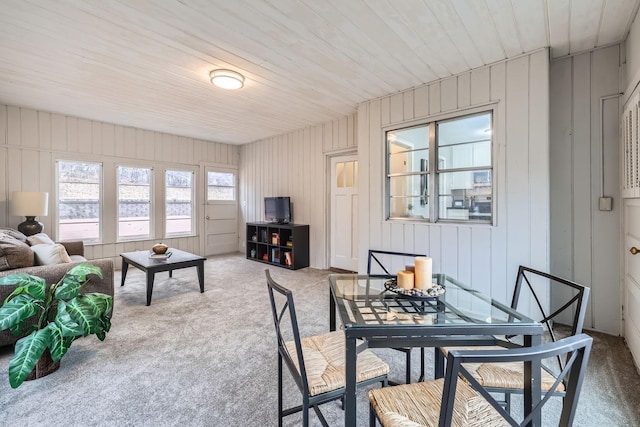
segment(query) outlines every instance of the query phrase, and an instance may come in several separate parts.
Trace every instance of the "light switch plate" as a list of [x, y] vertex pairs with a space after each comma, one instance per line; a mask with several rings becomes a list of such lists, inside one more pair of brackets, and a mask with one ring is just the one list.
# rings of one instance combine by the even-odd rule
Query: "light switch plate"
[[611, 211], [612, 209], [612, 197], [600, 197], [599, 200], [599, 210], [602, 211]]

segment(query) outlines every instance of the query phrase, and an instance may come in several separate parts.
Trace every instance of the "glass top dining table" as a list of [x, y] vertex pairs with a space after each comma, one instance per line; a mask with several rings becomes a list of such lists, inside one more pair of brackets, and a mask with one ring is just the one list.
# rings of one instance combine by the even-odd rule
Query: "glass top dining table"
[[[435, 347], [435, 378], [444, 376], [444, 358], [437, 348], [447, 346], [496, 345], [494, 336], [507, 335], [522, 336], [525, 347], [539, 345], [544, 330], [543, 325], [506, 305], [444, 274], [433, 274], [433, 281], [444, 288], [445, 293], [437, 297], [426, 297], [401, 294], [387, 289], [388, 281], [394, 277], [348, 274], [330, 274], [330, 330], [336, 330], [338, 313], [345, 332], [346, 380], [345, 409], [345, 426], [356, 426], [356, 395], [355, 368], [357, 354], [366, 348]], [[540, 399], [540, 363], [528, 362], [525, 366], [524, 410], [526, 416]], [[540, 426], [540, 420], [534, 418], [529, 425]]]

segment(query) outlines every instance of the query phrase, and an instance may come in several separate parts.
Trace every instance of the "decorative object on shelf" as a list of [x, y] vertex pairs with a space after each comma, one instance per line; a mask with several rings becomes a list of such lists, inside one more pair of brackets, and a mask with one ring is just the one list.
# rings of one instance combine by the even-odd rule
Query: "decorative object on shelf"
[[291, 251], [285, 251], [284, 254], [285, 261], [285, 265], [290, 266], [294, 265], [293, 264], [293, 256]]
[[432, 258], [428, 257], [415, 257], [415, 265], [414, 269], [415, 273], [415, 280], [414, 284], [415, 288], [420, 289], [427, 289], [431, 287], [432, 281]]
[[158, 244], [153, 245], [152, 249], [153, 253], [158, 254], [164, 254], [167, 252], [168, 248], [169, 247], [165, 244], [161, 243], [156, 243]]
[[279, 245], [280, 243], [280, 237], [278, 233], [272, 233], [271, 236], [271, 243], [275, 245]]
[[251, 257], [251, 258], [255, 258], [256, 256], [256, 251], [255, 249], [251, 249], [250, 253]]
[[445, 293], [445, 288], [440, 285], [432, 283], [430, 288], [422, 289], [413, 288], [409, 289], [399, 287], [397, 279], [394, 278], [389, 280], [384, 283], [385, 289], [389, 291], [410, 299], [431, 301], [436, 299]]
[[292, 240], [288, 240], [287, 242], [286, 240], [286, 246], [288, 247], [292, 247], [293, 245], [293, 244]]
[[28, 237], [42, 232], [44, 228], [43, 224], [35, 219], [36, 216], [48, 216], [48, 192], [13, 192], [11, 202], [11, 210], [13, 215], [18, 216], [25, 216], [26, 220], [18, 225], [18, 230]]
[[257, 235], [255, 234], [253, 234], [251, 238], [252, 241], [255, 242], [257, 241]]
[[264, 260], [262, 261], [266, 261], [270, 260], [268, 258], [268, 253], [264, 253], [262, 259]]
[[0, 330], [9, 329], [16, 335], [21, 333], [27, 319], [34, 317], [38, 319], [37, 323], [29, 327], [26, 336], [17, 341], [14, 355], [9, 364], [9, 381], [12, 388], [18, 388], [25, 380], [39, 378], [58, 369], [60, 360], [64, 356], [74, 340], [80, 337], [95, 334], [102, 342], [106, 337], [106, 333], [110, 330], [111, 324], [108, 314], [112, 307], [112, 296], [100, 293], [79, 294], [83, 287], [90, 281], [90, 275], [94, 275], [102, 279], [103, 275], [100, 268], [88, 263], [81, 263], [68, 271], [61, 280], [48, 288], [45, 279], [25, 274], [15, 274], [0, 278], [0, 285], [18, 285], [16, 289], [10, 294], [0, 308]]

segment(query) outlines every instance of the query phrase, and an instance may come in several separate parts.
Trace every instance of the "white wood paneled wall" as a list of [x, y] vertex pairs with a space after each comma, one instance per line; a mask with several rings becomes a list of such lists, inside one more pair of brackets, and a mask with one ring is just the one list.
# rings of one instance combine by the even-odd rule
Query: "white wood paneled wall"
[[[547, 50], [540, 50], [512, 60], [501, 62], [387, 97], [360, 104], [357, 117], [358, 157], [360, 162], [359, 249], [360, 272], [365, 270], [367, 249], [371, 248], [410, 252], [426, 253], [434, 259], [434, 271], [446, 273], [503, 302], [510, 302], [518, 266], [522, 264], [546, 271], [549, 267], [549, 58]], [[496, 225], [426, 223], [384, 221], [384, 138], [381, 128], [417, 119], [429, 119], [481, 105], [495, 105], [494, 140], [497, 147], [494, 162], [494, 180], [496, 203]], [[548, 304], [548, 292], [544, 289], [543, 301]]]
[[[103, 163], [104, 177], [104, 207], [115, 205], [115, 164], [139, 164], [152, 167], [161, 172], [164, 168], [175, 168], [196, 171], [196, 230], [200, 229], [202, 223], [201, 210], [204, 194], [199, 168], [202, 162], [239, 166], [239, 146], [230, 145], [184, 137], [24, 108], [0, 105], [0, 222], [0, 226], [16, 227], [25, 218], [10, 216], [9, 202], [11, 191], [47, 191], [50, 195], [49, 216], [39, 218], [45, 226], [45, 231], [54, 238], [56, 205], [55, 200], [55, 163], [57, 159], [94, 161]], [[110, 257], [120, 266], [119, 253], [148, 248], [155, 242], [161, 240], [174, 247], [196, 253], [200, 252], [200, 236], [166, 239], [159, 235], [152, 240], [121, 243], [115, 241], [115, 231], [105, 223], [104, 243], [85, 247], [87, 259]], [[160, 221], [163, 206], [156, 201], [156, 223]], [[156, 182], [163, 183], [163, 176], [158, 176]]]
[[[620, 335], [620, 219], [621, 213], [619, 153], [619, 127], [620, 99], [616, 96], [601, 102], [601, 98], [621, 93], [620, 70], [620, 44], [560, 60], [551, 62], [551, 113], [550, 126], [551, 146], [551, 272], [573, 280], [592, 288], [584, 327]], [[604, 181], [604, 195], [614, 198], [612, 211], [599, 211], [602, 178]], [[601, 123], [600, 110], [602, 102], [604, 107], [604, 123]], [[604, 128], [604, 142], [600, 140]]]
[[241, 210], [243, 220], [239, 232], [241, 249], [245, 248], [246, 232], [244, 225], [248, 222], [264, 220], [264, 196], [290, 196], [293, 204], [293, 218], [295, 223], [310, 225], [310, 267], [326, 268], [328, 264], [327, 257], [328, 234], [327, 177], [329, 173], [326, 163], [326, 155], [355, 149], [355, 116], [352, 115], [318, 125], [241, 146], [240, 193]]

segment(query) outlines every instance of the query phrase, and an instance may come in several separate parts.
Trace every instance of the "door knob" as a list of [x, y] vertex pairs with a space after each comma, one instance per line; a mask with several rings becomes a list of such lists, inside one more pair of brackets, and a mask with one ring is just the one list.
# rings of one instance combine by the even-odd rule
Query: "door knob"
[[639, 254], [640, 250], [634, 246], [630, 248], [629, 252], [633, 255]]
[[208, 216], [205, 217], [207, 218], [205, 219], [210, 220], [210, 217]]

